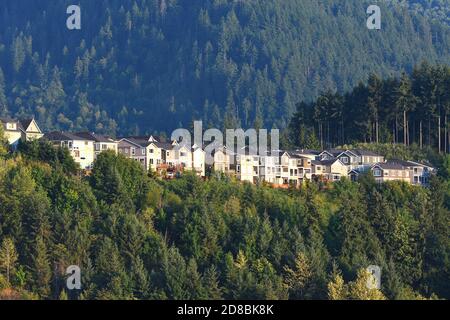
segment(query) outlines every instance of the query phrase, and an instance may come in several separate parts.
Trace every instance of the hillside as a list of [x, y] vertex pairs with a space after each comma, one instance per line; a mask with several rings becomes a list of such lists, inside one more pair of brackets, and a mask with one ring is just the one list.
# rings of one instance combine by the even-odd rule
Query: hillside
[[384, 76], [412, 70], [413, 66], [425, 59], [432, 63], [450, 63], [450, 33], [446, 18], [444, 1], [408, 1], [409, 6], [396, 5], [391, 1], [382, 1], [383, 27], [381, 31], [367, 30], [366, 25], [366, 9], [370, 1], [350, 0], [303, 1], [295, 0], [272, 1], [190, 0], [122, 0], [79, 1], [82, 8], [82, 31], [66, 30], [66, 8], [72, 1], [53, 1], [3, 0], [0, 9], [0, 113], [14, 116], [35, 115], [43, 129], [88, 130], [112, 134], [139, 134], [171, 130], [179, 126], [188, 127], [192, 119], [203, 119], [206, 123], [220, 127], [240, 124], [245, 127], [260, 125], [286, 127], [298, 101], [310, 101], [326, 89], [348, 91], [371, 72]]
[[[76, 166], [67, 149], [55, 149], [45, 141], [26, 142], [19, 153], [5, 155], [0, 126], [0, 298], [46, 299], [347, 299], [351, 300], [449, 298], [450, 201], [450, 156], [446, 157], [438, 176], [432, 178], [430, 189], [412, 186], [398, 181], [379, 184], [370, 175], [355, 182], [344, 179], [326, 187], [312, 182], [299, 189], [284, 190], [239, 183], [229, 177], [211, 178], [205, 181], [187, 173], [180, 178], [167, 181], [147, 176], [139, 163], [108, 151], [99, 155], [90, 176], [81, 178], [76, 174]], [[82, 289], [66, 290], [66, 267], [75, 264], [82, 269]], [[382, 267], [381, 290], [366, 287], [367, 278], [361, 270], [372, 264]]]

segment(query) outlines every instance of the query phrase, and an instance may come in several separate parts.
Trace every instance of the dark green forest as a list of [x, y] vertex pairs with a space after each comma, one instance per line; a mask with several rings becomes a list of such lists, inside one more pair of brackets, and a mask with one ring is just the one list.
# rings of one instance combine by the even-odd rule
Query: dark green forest
[[349, 0], [248, 0], [244, 1], [224, 0], [81, 0], [82, 30], [69, 31], [66, 27], [66, 7], [74, 1], [65, 0], [55, 1], [3, 0], [0, 6], [0, 115], [21, 116], [35, 116], [43, 130], [58, 129], [78, 131], [89, 130], [112, 135], [137, 134], [171, 131], [179, 126], [188, 127], [193, 119], [201, 119], [209, 126], [276, 127], [285, 129], [299, 101], [311, 102], [327, 89], [344, 94], [361, 81], [366, 82], [372, 72], [383, 78], [399, 76], [402, 71], [411, 73], [414, 66], [426, 59], [430, 64], [450, 62], [450, 32], [447, 1], [377, 1], [382, 10], [382, 30], [367, 30], [366, 25], [366, 9], [373, 1]]
[[450, 152], [450, 67], [446, 65], [437, 65], [433, 66], [426, 63], [422, 63], [413, 69], [411, 75], [404, 73], [397, 77], [382, 79], [377, 74], [370, 74], [367, 84], [361, 82], [354, 88], [345, 94], [329, 90], [321, 93], [317, 99], [310, 103], [302, 102], [297, 105], [297, 110], [292, 118], [287, 132], [290, 145], [306, 148], [318, 148], [322, 149], [336, 146], [361, 142], [383, 144], [401, 144], [421, 149], [428, 148], [434, 149], [440, 152]]
[[[378, 185], [371, 176], [361, 177], [358, 182], [342, 181], [332, 184], [307, 183], [302, 189], [283, 190], [240, 183], [224, 176], [211, 177], [205, 181], [188, 174], [171, 181], [160, 180], [144, 172], [139, 163], [110, 152], [102, 153], [97, 160], [90, 176], [80, 177], [68, 149], [56, 149], [44, 140], [22, 143], [16, 153], [7, 153], [4, 145], [0, 145], [0, 298], [51, 299], [430, 299], [449, 299], [450, 258], [450, 156], [442, 156], [438, 176], [433, 178], [429, 190], [398, 182]], [[77, 264], [82, 270], [82, 289], [71, 291], [66, 289], [66, 267]], [[366, 288], [367, 274], [362, 271], [374, 263], [382, 268], [382, 290]]]

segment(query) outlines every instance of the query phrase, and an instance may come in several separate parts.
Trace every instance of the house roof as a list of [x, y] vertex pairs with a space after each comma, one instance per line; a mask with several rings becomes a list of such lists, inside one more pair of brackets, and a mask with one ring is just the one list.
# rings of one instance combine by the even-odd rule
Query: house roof
[[[0, 117], [0, 121], [3, 125], [5, 130], [10, 131], [20, 131], [20, 130], [24, 131], [25, 129], [23, 128], [21, 123], [15, 119], [14, 119], [10, 117]], [[16, 130], [7, 129], [6, 125], [8, 124], [6, 123], [16, 123], [17, 125], [17, 126]]]
[[336, 157], [343, 153], [347, 151], [348, 150], [340, 149], [331, 149], [323, 151], [327, 153], [328, 153], [333, 156]]
[[336, 159], [324, 160], [314, 160], [310, 162], [314, 165], [319, 165], [328, 166], [333, 164], [337, 161], [341, 161], [339, 159], [335, 158]]
[[389, 161], [383, 162], [375, 164], [373, 167], [375, 167], [377, 166], [384, 170], [404, 170], [405, 168], [405, 167], [402, 163], [404, 162], [402, 161], [396, 161], [391, 160]]
[[[32, 118], [26, 118], [17, 120], [10, 117], [0, 117], [0, 122], [2, 122], [4, 126], [5, 129], [9, 131], [21, 131], [26, 132], [27, 129], [30, 125], [36, 119]], [[16, 130], [6, 129], [6, 123], [16, 123], [17, 127], [17, 129]], [[38, 131], [35, 132], [37, 133], [41, 133], [41, 131], [37, 125], [37, 122], [36, 124]]]
[[95, 141], [94, 139], [90, 138], [85, 138], [71, 133], [59, 131], [55, 131], [47, 133], [44, 136], [45, 139], [52, 141], [65, 141], [69, 140], [84, 141]]
[[296, 154], [305, 155], [318, 155], [322, 152], [317, 150], [311, 149], [301, 149], [299, 150], [292, 151], [295, 152]]
[[132, 137], [128, 137], [123, 139], [133, 143], [134, 144], [144, 148], [150, 145], [152, 143], [147, 140], [137, 139]]
[[155, 141], [151, 143], [155, 144], [158, 148], [166, 150], [171, 150], [173, 149], [173, 145], [171, 143], [163, 142], [157, 142]]
[[20, 119], [19, 121], [22, 126], [24, 130], [26, 130], [34, 120], [33, 118], [30, 118], [26, 119]]
[[394, 162], [396, 162], [404, 166], [405, 167], [426, 167], [433, 168], [433, 166], [432, 165], [420, 162], [406, 160], [402, 160], [394, 159], [389, 161]]
[[287, 154], [290, 158], [297, 159], [302, 159], [306, 158], [302, 156], [299, 154], [295, 152], [297, 151], [287, 151], [282, 154]]
[[83, 138], [89, 140], [93, 140], [96, 142], [111, 143], [115, 142], [112, 139], [106, 136], [88, 132], [76, 132], [75, 135]]

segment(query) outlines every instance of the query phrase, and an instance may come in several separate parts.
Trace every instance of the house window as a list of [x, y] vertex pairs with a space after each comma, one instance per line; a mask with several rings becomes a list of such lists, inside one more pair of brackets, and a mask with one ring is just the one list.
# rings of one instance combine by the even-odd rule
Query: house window
[[74, 151], [74, 156], [77, 158], [81, 157], [80, 156], [80, 152], [77, 150]]
[[376, 177], [380, 177], [382, 174], [380, 169], [375, 169], [374, 172], [374, 176]]
[[349, 160], [347, 157], [343, 157], [342, 160], [344, 164], [348, 164]]
[[154, 153], [154, 149], [150, 149], [150, 153], [153, 154]]
[[141, 154], [144, 155], [145, 155], [145, 148], [141, 148]]
[[186, 157], [186, 152], [180, 152], [180, 156], [182, 157]]
[[95, 147], [95, 151], [100, 151], [100, 144], [96, 143], [94, 147]]
[[102, 150], [107, 150], [107, 145], [105, 144], [102, 145]]
[[319, 172], [320, 171], [322, 170], [321, 166], [317, 166], [316, 168]]
[[166, 152], [167, 158], [170, 154], [170, 153], [168, 150], [167, 153]]
[[154, 160], [152, 159], [150, 159], [150, 164], [152, 164], [153, 166]]
[[131, 154], [134, 155], [135, 155], [136, 151], [135, 153], [135, 148], [131, 148]]
[[74, 142], [70, 141], [68, 143], [68, 147], [70, 150], [73, 146], [73, 143]]
[[88, 145], [88, 141], [86, 141], [84, 142], [86, 146]]

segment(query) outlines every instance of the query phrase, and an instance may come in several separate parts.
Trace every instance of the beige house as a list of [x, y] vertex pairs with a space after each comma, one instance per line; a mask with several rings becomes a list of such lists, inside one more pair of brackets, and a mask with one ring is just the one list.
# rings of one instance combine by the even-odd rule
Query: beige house
[[51, 142], [56, 146], [68, 148], [75, 162], [79, 164], [81, 169], [87, 170], [92, 169], [93, 164], [95, 159], [94, 147], [95, 139], [89, 138], [81, 137], [71, 133], [54, 131], [55, 132], [46, 133], [43, 138]]
[[4, 134], [10, 145], [16, 147], [20, 140], [24, 141], [28, 141], [42, 138], [43, 134], [34, 118], [17, 120], [10, 118], [4, 117], [0, 119], [0, 121], [4, 128]]
[[106, 136], [88, 132], [81, 132], [74, 134], [76, 135], [83, 138], [87, 139], [94, 140], [94, 159], [96, 159], [98, 155], [102, 152], [110, 150], [117, 154], [118, 152], [118, 143], [114, 140]]
[[317, 178], [321, 178], [330, 181], [339, 181], [343, 177], [347, 177], [348, 172], [348, 168], [340, 159], [336, 158], [335, 159], [325, 160], [316, 160], [312, 161], [312, 173], [313, 177]]
[[234, 171], [232, 168], [233, 155], [228, 150], [225, 146], [223, 146], [216, 149], [213, 155], [213, 163], [214, 161], [213, 167], [215, 172], [219, 172], [227, 174], [234, 173]]
[[413, 161], [393, 160], [388, 161], [388, 162], [375, 165], [372, 171], [377, 181], [381, 179], [374, 174], [380, 173], [378, 172], [379, 168], [376, 167], [378, 165], [386, 167], [386, 163], [388, 167], [397, 167], [399, 170], [390, 169], [392, 170], [384, 170], [383, 174], [384, 174], [385, 181], [390, 180], [401, 180], [406, 181], [413, 185], [422, 186], [428, 186], [430, 177], [434, 174], [436, 170], [430, 165]]
[[246, 181], [252, 183], [257, 183], [259, 180], [259, 156], [255, 155], [238, 154], [236, 157], [236, 174], [238, 179], [242, 181]]
[[411, 179], [410, 170], [406, 167], [399, 161], [387, 161], [385, 162], [376, 164], [372, 166], [371, 171], [376, 181], [380, 183], [390, 181], [403, 181], [411, 184]]

